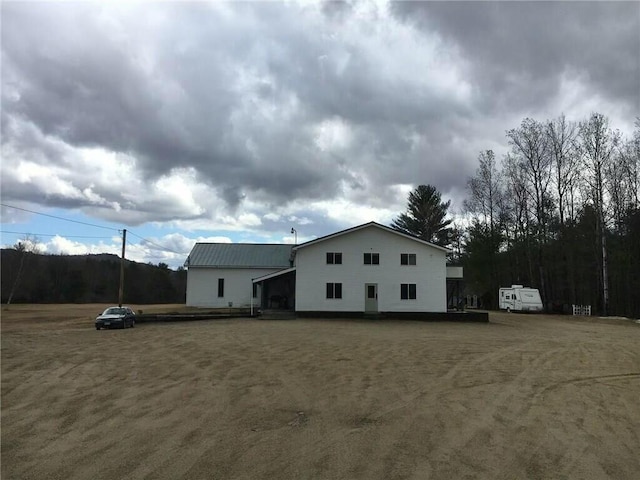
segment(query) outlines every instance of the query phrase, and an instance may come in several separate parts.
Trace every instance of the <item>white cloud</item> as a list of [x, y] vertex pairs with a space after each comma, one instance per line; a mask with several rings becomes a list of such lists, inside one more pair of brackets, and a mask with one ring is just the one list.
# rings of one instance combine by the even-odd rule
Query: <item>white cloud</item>
[[350, 147], [352, 139], [352, 134], [349, 125], [341, 117], [332, 117], [334, 118], [324, 120], [314, 127], [315, 133], [315, 144], [322, 152], [340, 152]]
[[281, 216], [272, 212], [269, 212], [263, 216], [264, 219], [272, 221], [276, 221], [280, 220]]
[[[630, 138], [633, 130], [633, 125], [626, 117], [628, 113], [628, 106], [612, 103], [605, 98], [598, 92], [593, 91], [589, 86], [586, 78], [577, 72], [568, 69], [562, 75], [559, 89], [555, 99], [554, 111], [548, 111], [549, 117], [553, 118], [558, 116], [562, 113], [569, 112], [568, 119], [572, 121], [583, 121], [588, 119], [593, 112], [601, 113], [609, 118], [613, 127], [621, 130], [624, 135]], [[639, 95], [638, 105], [640, 108], [640, 93]]]
[[[232, 243], [231, 239], [226, 236], [204, 236], [188, 237], [179, 233], [172, 233], [159, 237], [150, 237], [145, 240], [129, 236], [125, 250], [125, 258], [136, 262], [157, 264], [161, 262], [166, 263], [173, 268], [181, 267], [196, 242], [219, 243]], [[56, 235], [48, 240], [36, 239], [34, 244], [39, 252], [48, 254], [73, 255], [80, 255], [106, 253], [120, 256], [122, 246], [120, 236], [114, 236], [110, 242], [89, 243], [60, 235]]]

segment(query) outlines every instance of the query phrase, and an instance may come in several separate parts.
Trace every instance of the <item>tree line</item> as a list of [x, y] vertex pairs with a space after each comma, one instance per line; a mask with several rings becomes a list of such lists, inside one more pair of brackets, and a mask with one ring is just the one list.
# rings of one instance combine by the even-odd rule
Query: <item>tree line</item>
[[[421, 185], [409, 194], [407, 210], [392, 221], [391, 227], [452, 249], [450, 261], [463, 266], [467, 293], [479, 295], [484, 308], [496, 308], [498, 287], [519, 284], [538, 288], [548, 311], [568, 311], [571, 304], [592, 305], [592, 310], [601, 314], [640, 317], [640, 217], [640, 118], [630, 139], [610, 126], [609, 119], [600, 113], [594, 113], [582, 121], [572, 122], [563, 115], [555, 119], [543, 121], [525, 118], [518, 127], [505, 132], [510, 150], [498, 161], [493, 150], [479, 152], [477, 170], [467, 183], [467, 198], [462, 212], [452, 218], [449, 211], [450, 202], [443, 202], [440, 193], [431, 185]], [[15, 248], [2, 250], [2, 302], [58, 303], [117, 302], [118, 296], [120, 259], [114, 255], [40, 255], [19, 244]], [[165, 263], [157, 266], [127, 261], [125, 271], [125, 301], [129, 303], [178, 303], [186, 301], [186, 270], [171, 271]]]
[[[120, 274], [120, 257], [109, 254], [87, 255], [41, 255], [20, 242], [12, 249], [2, 249], [0, 253], [1, 268], [1, 295], [2, 303], [99, 303], [118, 303]], [[185, 269], [171, 270], [164, 262], [157, 265], [139, 263], [126, 260], [125, 265], [124, 294], [123, 302], [132, 304], [184, 303], [186, 294], [186, 273]]]
[[640, 206], [640, 118], [630, 139], [611, 127], [609, 119], [600, 113], [594, 113], [582, 121], [572, 123], [564, 115], [544, 122], [526, 117], [518, 127], [506, 131], [509, 150], [499, 162], [492, 150], [480, 151], [476, 173], [467, 181], [467, 194], [462, 215], [455, 221], [447, 217], [449, 202], [443, 202], [435, 187], [422, 185], [410, 194], [408, 211], [394, 220], [391, 226], [453, 249], [452, 260], [465, 267], [466, 292], [479, 295], [485, 308], [496, 308], [498, 287], [521, 284], [538, 288], [548, 311], [566, 311], [571, 304], [591, 305], [593, 310], [604, 315], [640, 316]]

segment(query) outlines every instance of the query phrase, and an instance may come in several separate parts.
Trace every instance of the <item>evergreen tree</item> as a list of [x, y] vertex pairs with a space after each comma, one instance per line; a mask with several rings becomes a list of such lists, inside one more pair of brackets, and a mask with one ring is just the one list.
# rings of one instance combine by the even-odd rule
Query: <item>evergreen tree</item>
[[392, 221], [391, 227], [395, 229], [418, 237], [422, 239], [446, 247], [450, 242], [451, 230], [449, 226], [453, 220], [445, 218], [451, 201], [442, 202], [441, 195], [433, 185], [419, 185], [415, 190], [409, 193], [407, 211]]

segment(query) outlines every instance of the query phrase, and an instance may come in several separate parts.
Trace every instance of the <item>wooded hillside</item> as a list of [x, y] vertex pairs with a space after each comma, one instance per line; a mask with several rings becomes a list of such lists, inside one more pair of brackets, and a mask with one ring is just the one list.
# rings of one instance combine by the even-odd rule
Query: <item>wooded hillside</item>
[[[2, 304], [6, 303], [18, 275], [23, 254], [24, 261], [21, 275], [10, 303], [118, 303], [120, 271], [120, 257], [109, 254], [87, 255], [44, 255], [10, 249], [2, 249], [0, 253], [1, 269], [1, 294]], [[172, 271], [164, 263], [158, 266], [130, 261], [125, 262], [124, 303], [139, 304], [178, 303], [185, 302], [186, 288], [186, 270]]]

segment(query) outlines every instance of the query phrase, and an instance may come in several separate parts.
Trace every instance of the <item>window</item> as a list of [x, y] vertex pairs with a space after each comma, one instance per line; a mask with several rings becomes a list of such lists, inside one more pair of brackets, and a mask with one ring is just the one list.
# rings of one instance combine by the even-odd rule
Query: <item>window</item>
[[417, 298], [416, 293], [416, 284], [401, 284], [401, 299], [404, 300], [414, 300]]
[[378, 265], [379, 263], [379, 253], [364, 253], [364, 264], [367, 265]]
[[257, 298], [258, 294], [258, 285], [257, 283], [253, 283], [253, 292], [252, 294], [253, 298]]
[[329, 299], [341, 299], [342, 297], [342, 283], [326, 283], [326, 298]]
[[218, 297], [224, 297], [224, 280], [225, 279], [222, 278], [218, 279]]
[[401, 265], [416, 265], [416, 254], [410, 253], [401, 253]]
[[326, 263], [329, 264], [342, 264], [342, 253], [340, 252], [327, 252], [326, 257]]

